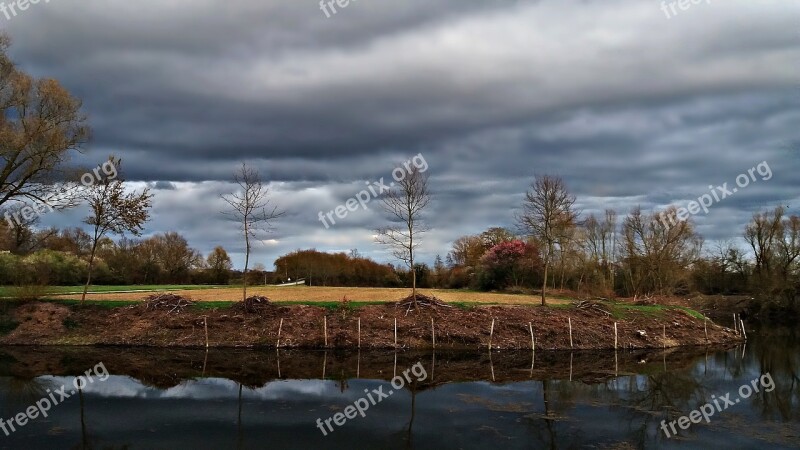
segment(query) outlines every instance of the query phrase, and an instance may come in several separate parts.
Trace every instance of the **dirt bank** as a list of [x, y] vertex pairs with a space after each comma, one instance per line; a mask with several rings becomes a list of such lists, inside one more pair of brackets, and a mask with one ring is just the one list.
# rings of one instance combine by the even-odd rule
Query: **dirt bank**
[[[707, 322], [708, 340], [704, 328], [704, 322], [681, 309], [631, 308], [620, 309], [619, 305], [601, 304], [584, 307], [481, 306], [472, 308], [436, 307], [409, 312], [392, 304], [362, 306], [357, 308], [329, 308], [299, 305], [291, 306], [268, 305], [249, 312], [239, 305], [226, 308], [204, 308], [193, 306], [177, 310], [145, 308], [145, 304], [112, 308], [100, 306], [68, 306], [51, 302], [32, 302], [7, 307], [7, 320], [15, 323], [13, 329], [0, 338], [1, 345], [116, 345], [170, 347], [206, 347], [206, 328], [210, 347], [358, 348], [360, 320], [360, 347], [367, 349], [395, 348], [395, 321], [398, 348], [432, 348], [434, 329], [437, 349], [487, 349], [490, 343], [494, 349], [531, 349], [531, 326], [538, 350], [614, 349], [614, 326], [617, 322], [619, 349], [661, 348], [688, 345], [731, 344], [740, 340], [735, 331]], [[572, 324], [572, 345], [568, 325]]]

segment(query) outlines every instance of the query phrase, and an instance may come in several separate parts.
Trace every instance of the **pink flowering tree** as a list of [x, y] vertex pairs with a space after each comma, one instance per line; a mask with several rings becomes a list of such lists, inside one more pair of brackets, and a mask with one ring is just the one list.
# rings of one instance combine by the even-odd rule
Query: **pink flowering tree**
[[519, 240], [514, 240], [496, 245], [487, 251], [481, 259], [483, 271], [483, 283], [485, 287], [503, 288], [510, 284], [518, 288], [525, 278], [525, 274], [536, 268], [539, 262], [539, 253], [537, 247]]

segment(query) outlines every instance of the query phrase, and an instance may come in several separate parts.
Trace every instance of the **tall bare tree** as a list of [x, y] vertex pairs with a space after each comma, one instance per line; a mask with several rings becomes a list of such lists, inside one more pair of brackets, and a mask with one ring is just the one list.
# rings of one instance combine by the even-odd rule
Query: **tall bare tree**
[[602, 274], [602, 280], [603, 288], [613, 290], [614, 286], [614, 261], [616, 242], [617, 216], [615, 210], [607, 209], [602, 222], [592, 213], [584, 220], [583, 225], [584, 231], [583, 238], [584, 250], [591, 261], [593, 265], [593, 269], [599, 269]]
[[420, 235], [429, 230], [422, 219], [426, 207], [430, 204], [431, 196], [428, 186], [428, 176], [415, 167], [404, 178], [396, 183], [382, 198], [382, 205], [391, 222], [399, 224], [377, 229], [376, 242], [391, 248], [393, 256], [403, 262], [410, 269], [412, 280], [412, 292], [413, 304], [416, 308], [416, 291], [417, 279], [414, 265], [416, 250], [420, 244]]
[[[658, 294], [673, 295], [678, 284], [685, 282], [689, 267], [699, 259], [703, 243], [702, 238], [696, 233], [690, 220], [677, 220], [677, 208], [671, 207], [659, 214], [645, 214], [637, 207], [622, 221], [620, 249], [628, 280], [630, 293], [635, 295], [650, 294]], [[670, 226], [664, 221], [658, 221], [659, 216], [669, 218], [669, 222], [675, 224]]]
[[91, 214], [83, 221], [92, 227], [91, 242], [87, 280], [82, 294], [81, 301], [85, 300], [92, 278], [98, 246], [108, 233], [120, 235], [128, 232], [136, 236], [140, 236], [144, 225], [149, 219], [149, 210], [152, 205], [152, 195], [147, 188], [139, 192], [126, 192], [126, 185], [121, 173], [121, 160], [112, 156], [107, 162], [116, 168], [112, 175], [105, 172], [95, 172], [96, 180], [82, 190], [83, 198], [87, 201]]
[[775, 255], [776, 245], [782, 231], [782, 221], [785, 210], [781, 207], [777, 207], [771, 212], [758, 213], [754, 214], [751, 222], [746, 226], [744, 236], [745, 239], [752, 249], [755, 256], [755, 271], [760, 276], [764, 275], [767, 276], [771, 274], [773, 260]]
[[30, 202], [58, 209], [75, 206], [80, 194], [77, 182], [66, 182], [74, 175], [64, 166], [73, 154], [79, 152], [89, 137], [90, 132], [84, 115], [80, 112], [81, 102], [69, 94], [57, 81], [50, 79], [36, 79], [18, 69], [6, 54], [10, 41], [7, 36], [0, 34], [0, 160], [0, 206], [15, 202]]
[[239, 223], [245, 240], [245, 263], [243, 275], [243, 302], [247, 297], [247, 275], [253, 240], [257, 240], [259, 232], [266, 233], [272, 231], [272, 221], [284, 215], [285, 211], [279, 211], [277, 206], [272, 205], [271, 193], [268, 185], [264, 184], [257, 170], [249, 167], [244, 162], [241, 167], [234, 175], [234, 179], [239, 188], [237, 192], [222, 196], [223, 200], [230, 206], [231, 211], [222, 212], [232, 220]]
[[517, 224], [521, 231], [542, 243], [544, 256], [544, 273], [541, 294], [542, 305], [546, 305], [546, 293], [548, 270], [553, 256], [556, 243], [564, 236], [566, 231], [575, 226], [577, 215], [573, 208], [576, 199], [574, 195], [570, 194], [564, 182], [560, 177], [549, 175], [543, 175], [536, 177], [526, 194], [521, 211], [517, 215]]

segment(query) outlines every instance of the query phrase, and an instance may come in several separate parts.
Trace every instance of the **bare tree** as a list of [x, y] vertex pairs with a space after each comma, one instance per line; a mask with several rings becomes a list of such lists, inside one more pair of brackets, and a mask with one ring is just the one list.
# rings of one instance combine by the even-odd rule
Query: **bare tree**
[[592, 263], [593, 269], [599, 269], [602, 274], [602, 283], [604, 289], [614, 289], [614, 266], [616, 241], [617, 215], [614, 210], [606, 209], [603, 221], [599, 221], [595, 215], [591, 214], [584, 220], [583, 225], [584, 232], [583, 239], [584, 249]]
[[49, 79], [36, 79], [17, 69], [6, 53], [10, 42], [7, 36], [0, 34], [0, 160], [0, 206], [13, 202], [31, 202], [57, 209], [75, 206], [80, 193], [77, 182], [66, 182], [73, 174], [67, 172], [65, 164], [73, 153], [77, 153], [88, 139], [90, 132], [84, 115], [80, 112], [81, 104], [79, 100], [71, 96], [57, 81]]
[[97, 249], [101, 241], [108, 233], [121, 235], [128, 232], [136, 236], [140, 236], [144, 225], [149, 219], [149, 210], [152, 205], [152, 195], [146, 187], [140, 192], [126, 192], [126, 185], [121, 173], [121, 160], [112, 156], [107, 163], [115, 167], [113, 175], [106, 172], [96, 172], [97, 179], [83, 189], [83, 197], [87, 202], [92, 214], [83, 221], [92, 227], [92, 237], [87, 280], [82, 295], [81, 302], [85, 301], [88, 289], [91, 284]]
[[[673, 295], [677, 286], [685, 280], [689, 267], [699, 259], [703, 243], [701, 237], [696, 233], [690, 220], [677, 220], [677, 208], [671, 207], [659, 214], [645, 214], [637, 207], [624, 219], [621, 226], [620, 245], [621, 256], [630, 287], [630, 292], [636, 295], [659, 293], [657, 294]], [[672, 226], [663, 221], [658, 220], [659, 217], [667, 217]]]
[[416, 251], [420, 243], [420, 235], [428, 231], [423, 220], [423, 212], [430, 203], [431, 197], [428, 187], [428, 177], [417, 168], [413, 168], [410, 172], [382, 197], [382, 205], [391, 222], [400, 224], [382, 228], [377, 230], [376, 242], [391, 248], [393, 256], [403, 262], [410, 269], [412, 280], [412, 292], [413, 304], [416, 308], [416, 271], [414, 265]]
[[776, 249], [776, 243], [780, 238], [780, 234], [782, 230], [782, 222], [785, 210], [781, 207], [777, 207], [771, 212], [758, 213], [754, 214], [751, 222], [746, 226], [744, 236], [745, 239], [752, 249], [755, 256], [755, 270], [758, 275], [771, 275], [772, 265]]
[[256, 240], [259, 232], [269, 233], [272, 229], [272, 222], [283, 215], [285, 211], [279, 211], [277, 206], [272, 205], [270, 189], [261, 179], [258, 171], [249, 167], [244, 162], [241, 167], [234, 175], [234, 179], [239, 188], [238, 192], [222, 196], [223, 200], [230, 205], [231, 210], [223, 213], [232, 220], [239, 223], [245, 240], [245, 263], [243, 275], [243, 302], [247, 297], [247, 275], [252, 247], [252, 240]]
[[517, 214], [518, 227], [525, 233], [541, 242], [544, 247], [544, 273], [542, 285], [541, 299], [542, 305], [546, 305], [546, 290], [548, 271], [554, 252], [555, 244], [564, 236], [566, 231], [575, 226], [577, 214], [573, 210], [575, 196], [570, 194], [564, 182], [560, 177], [548, 175], [536, 176], [530, 188], [527, 192], [523, 204], [522, 211]]

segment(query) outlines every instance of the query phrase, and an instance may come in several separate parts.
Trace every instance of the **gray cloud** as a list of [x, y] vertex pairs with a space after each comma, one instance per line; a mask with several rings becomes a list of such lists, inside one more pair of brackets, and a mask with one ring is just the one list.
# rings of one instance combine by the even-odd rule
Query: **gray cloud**
[[[362, 252], [388, 261], [386, 253], [371, 242], [371, 233], [383, 220], [376, 208], [354, 214], [328, 231], [317, 221], [317, 212], [331, 210], [360, 190], [360, 183], [388, 176], [395, 163], [422, 151], [428, 161], [436, 202], [429, 221], [434, 229], [422, 250], [429, 261], [460, 234], [475, 233], [490, 225], [513, 225], [513, 213], [534, 173], [561, 173], [587, 213], [614, 207], [622, 213], [637, 205], [652, 210], [691, 200], [766, 159], [776, 173], [772, 180], [748, 188], [696, 219], [707, 239], [735, 238], [753, 211], [780, 203], [800, 206], [797, 188], [799, 130], [796, 23], [800, 5], [776, 0], [705, 2], [666, 20], [659, 3], [630, 0], [568, 1], [360, 1], [327, 20], [316, 1], [239, 0], [227, 4], [209, 0], [178, 1], [62, 0], [34, 6], [8, 22], [14, 59], [30, 72], [58, 79], [83, 100], [96, 135], [84, 161], [89, 166], [112, 152], [124, 157], [127, 178], [150, 183], [156, 190], [154, 217], [147, 232], [180, 231], [204, 252], [219, 244], [240, 252], [236, 230], [220, 216], [219, 195], [229, 189], [232, 172], [243, 159], [257, 166], [275, 185], [276, 198], [289, 212], [260, 254], [267, 262], [287, 250], [311, 247], [334, 251], [358, 247]], [[80, 215], [75, 211], [55, 220], [62, 226]]]

